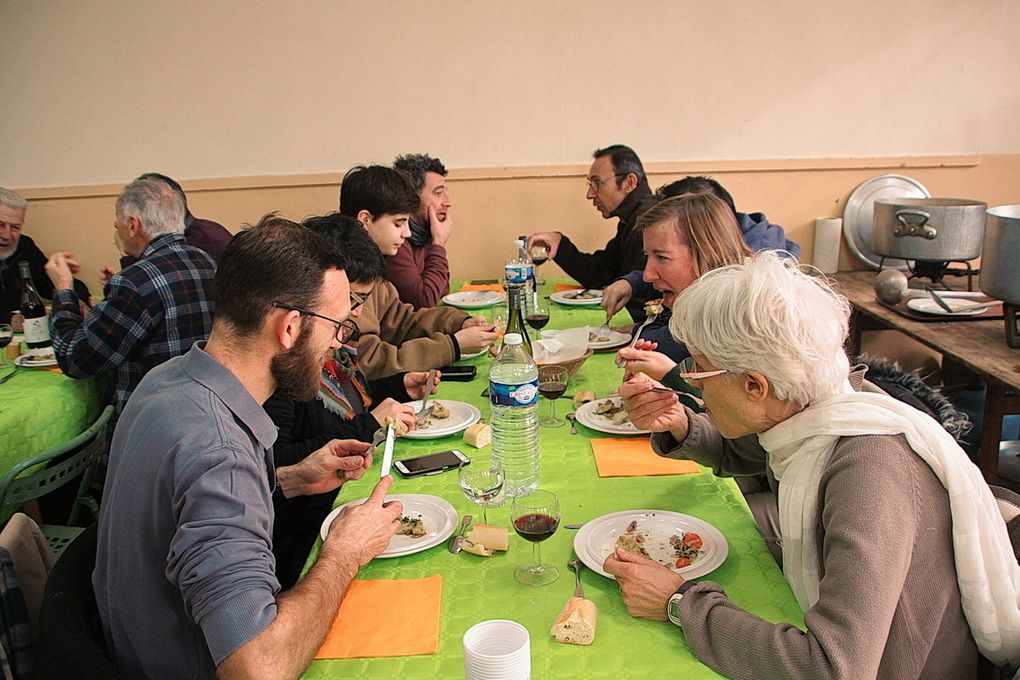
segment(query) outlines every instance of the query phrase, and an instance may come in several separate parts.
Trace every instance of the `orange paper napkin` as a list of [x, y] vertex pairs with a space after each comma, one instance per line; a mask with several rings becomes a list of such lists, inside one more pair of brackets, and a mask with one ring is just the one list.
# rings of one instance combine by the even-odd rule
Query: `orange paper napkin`
[[555, 283], [554, 286], [556, 292], [566, 291], [571, 290], [580, 290], [584, 288], [578, 284], [564, 283]]
[[590, 440], [600, 477], [618, 477], [687, 474], [700, 472], [700, 466], [693, 461], [664, 458], [654, 453], [647, 438], [603, 438]]
[[353, 580], [336, 617], [315, 659], [406, 656], [436, 653], [438, 648], [440, 606], [442, 580], [440, 573], [423, 579], [378, 580]]
[[503, 286], [497, 283], [487, 284], [482, 284], [464, 283], [460, 289], [461, 292], [478, 291], [492, 291], [500, 293], [504, 292]]

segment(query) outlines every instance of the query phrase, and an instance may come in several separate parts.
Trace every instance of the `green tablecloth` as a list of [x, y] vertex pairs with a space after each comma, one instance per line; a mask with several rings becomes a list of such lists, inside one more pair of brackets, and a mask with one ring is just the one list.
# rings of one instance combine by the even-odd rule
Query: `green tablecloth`
[[[31, 456], [55, 445], [72, 439], [94, 422], [100, 411], [103, 381], [98, 379], [75, 380], [52, 370], [22, 369], [0, 387], [0, 476]], [[4, 519], [11, 513], [7, 510], [0, 519]]]
[[[512, 577], [515, 567], [531, 559], [531, 545], [510, 531], [510, 552], [489, 558], [450, 554], [443, 545], [411, 556], [373, 561], [360, 572], [359, 579], [417, 578], [439, 573], [443, 577], [439, 651], [435, 655], [315, 661], [305, 674], [306, 678], [385, 678], [427, 679], [463, 677], [462, 636], [467, 629], [481, 620], [503, 618], [518, 621], [531, 632], [532, 678], [611, 678], [615, 680], [661, 677], [706, 678], [719, 676], [692, 655], [681, 632], [673, 624], [635, 619], [625, 611], [616, 583], [586, 569], [581, 576], [586, 596], [595, 602], [599, 612], [596, 640], [591, 647], [556, 644], [548, 631], [564, 603], [573, 593], [573, 575], [567, 566], [576, 532], [562, 528], [541, 546], [544, 561], [556, 564], [563, 572], [556, 583], [538, 588], [521, 585]], [[717, 478], [707, 471], [692, 475], [652, 477], [598, 478], [589, 440], [604, 435], [578, 425], [578, 436], [569, 435], [569, 428], [541, 429], [541, 486], [560, 496], [562, 523], [580, 523], [611, 512], [630, 509], [659, 509], [687, 513], [717, 526], [730, 544], [726, 563], [704, 578], [721, 584], [736, 603], [765, 619], [803, 625], [802, 614], [782, 574], [770, 556], [734, 481]], [[462, 515], [469, 512], [480, 522], [480, 508], [466, 499], [459, 490], [456, 471], [407, 481], [398, 477], [390, 493], [425, 493], [445, 497]], [[613, 365], [613, 352], [591, 356], [568, 386], [568, 395], [586, 387], [603, 396], [618, 386], [623, 373]], [[442, 382], [438, 397], [475, 403], [488, 420], [489, 408], [480, 393], [487, 384], [488, 358], [466, 361], [478, 366], [478, 377], [470, 383]], [[395, 459], [451, 448], [459, 448], [469, 456], [476, 450], [463, 444], [460, 435], [429, 441], [397, 440]], [[601, 309], [565, 308], [552, 303], [552, 328], [601, 323]], [[347, 485], [337, 503], [365, 497], [377, 477], [370, 472], [366, 479]], [[489, 522], [509, 527], [509, 504], [489, 510]], [[569, 400], [559, 402], [558, 416], [571, 410]], [[621, 314], [613, 323], [625, 323], [629, 320]], [[543, 399], [539, 406], [543, 414], [549, 404]], [[311, 565], [318, 551], [318, 545], [308, 560]]]

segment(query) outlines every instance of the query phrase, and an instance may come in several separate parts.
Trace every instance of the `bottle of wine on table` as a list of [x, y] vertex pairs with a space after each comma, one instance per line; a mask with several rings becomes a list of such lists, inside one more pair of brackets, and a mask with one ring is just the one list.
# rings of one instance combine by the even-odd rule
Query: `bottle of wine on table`
[[51, 343], [47, 314], [42, 298], [36, 289], [32, 280], [29, 262], [22, 259], [19, 263], [22, 286], [20, 311], [24, 319], [24, 331], [26, 343], [29, 349], [36, 349], [50, 347]]

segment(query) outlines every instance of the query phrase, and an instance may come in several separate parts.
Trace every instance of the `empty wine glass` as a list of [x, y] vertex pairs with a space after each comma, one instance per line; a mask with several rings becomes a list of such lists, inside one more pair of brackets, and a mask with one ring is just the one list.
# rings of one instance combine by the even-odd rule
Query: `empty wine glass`
[[483, 524], [487, 524], [487, 506], [499, 496], [503, 488], [505, 479], [504, 471], [499, 462], [488, 456], [474, 456], [471, 465], [461, 464], [459, 471], [459, 482], [460, 488], [467, 498], [482, 507], [483, 518]]
[[556, 417], [555, 412], [555, 403], [566, 391], [569, 375], [567, 369], [561, 365], [539, 366], [539, 392], [550, 401], [550, 417], [540, 419], [541, 426], [549, 428], [558, 428], [564, 425], [565, 421]]
[[527, 494], [513, 497], [511, 511], [512, 523], [517, 534], [523, 538], [533, 543], [533, 564], [519, 566], [514, 573], [516, 580], [526, 585], [539, 586], [550, 584], [558, 578], [559, 570], [551, 564], [543, 564], [541, 559], [540, 542], [549, 538], [555, 533], [560, 521], [560, 513], [558, 497], [553, 493], [539, 488]]
[[496, 328], [496, 332], [501, 336], [505, 333], [509, 315], [508, 307], [504, 304], [497, 304], [492, 309], [492, 323]]

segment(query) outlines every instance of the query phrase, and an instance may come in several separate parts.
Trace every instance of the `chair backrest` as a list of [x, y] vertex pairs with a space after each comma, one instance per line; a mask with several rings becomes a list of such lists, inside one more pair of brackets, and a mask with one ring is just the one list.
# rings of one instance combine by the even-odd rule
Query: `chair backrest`
[[1006, 524], [1011, 544], [1016, 557], [1020, 562], [1020, 494], [1006, 488], [990, 485], [991, 490]]
[[118, 677], [114, 666], [107, 653], [105, 640], [91, 579], [96, 561], [97, 547], [97, 526], [94, 522], [74, 540], [51, 570], [44, 593], [40, 621], [40, 638], [38, 643], [34, 678], [43, 680], [56, 679], [67, 680], [77, 678], [99, 680]]
[[[46, 450], [15, 466], [0, 481], [0, 507], [19, 506], [28, 501], [45, 495], [86, 473], [105, 451], [107, 443], [107, 428], [114, 411], [113, 406], [107, 406], [96, 421], [86, 430], [72, 440]], [[74, 453], [52, 466], [45, 466], [49, 462], [70, 452]], [[40, 468], [26, 474], [22, 473], [36, 467]]]

